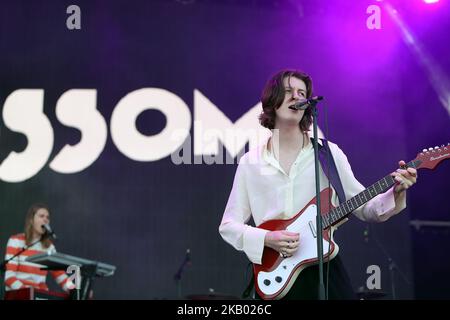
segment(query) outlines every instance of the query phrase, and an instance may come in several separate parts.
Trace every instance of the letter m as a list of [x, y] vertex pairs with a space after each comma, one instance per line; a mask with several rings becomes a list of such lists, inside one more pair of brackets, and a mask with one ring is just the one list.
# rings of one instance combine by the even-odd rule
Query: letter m
[[232, 158], [235, 158], [248, 142], [251, 149], [261, 144], [270, 135], [270, 131], [259, 124], [258, 117], [262, 110], [260, 102], [242, 116], [234, 123], [207, 98], [200, 91], [195, 89], [194, 92], [194, 153], [196, 156], [205, 155], [218, 155], [220, 152], [219, 147], [221, 142]]

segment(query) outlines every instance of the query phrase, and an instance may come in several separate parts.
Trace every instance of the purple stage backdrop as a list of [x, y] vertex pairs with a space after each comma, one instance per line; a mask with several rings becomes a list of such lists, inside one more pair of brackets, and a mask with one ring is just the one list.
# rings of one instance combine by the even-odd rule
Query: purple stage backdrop
[[[269, 76], [283, 68], [298, 68], [312, 75], [315, 93], [325, 97], [319, 111], [319, 126], [328, 139], [338, 144], [347, 155], [357, 178], [367, 186], [396, 169], [399, 160], [413, 160], [422, 149], [450, 143], [450, 45], [447, 38], [450, 27], [450, 1], [427, 4], [419, 0], [380, 2], [374, 0], [354, 1], [251, 0], [81, 1], [3, 1], [0, 13], [0, 138], [0, 252], [4, 255], [7, 237], [22, 230], [26, 209], [36, 201], [50, 205], [52, 225], [59, 237], [56, 246], [59, 252], [116, 265], [114, 276], [96, 280], [94, 290], [98, 299], [172, 299], [213, 292], [239, 297], [249, 281], [248, 259], [221, 239], [218, 228], [233, 181], [237, 160], [244, 146], [256, 145], [247, 134], [238, 134], [239, 129], [260, 130], [257, 120], [261, 90]], [[449, 220], [450, 162], [444, 162], [434, 171], [420, 170], [418, 184], [408, 192], [408, 208], [384, 224], [369, 225], [353, 217], [337, 231], [336, 238], [355, 290], [367, 285], [369, 266], [379, 266], [384, 299], [449, 298]], [[179, 287], [173, 279], [189, 248], [191, 261], [183, 270]]]

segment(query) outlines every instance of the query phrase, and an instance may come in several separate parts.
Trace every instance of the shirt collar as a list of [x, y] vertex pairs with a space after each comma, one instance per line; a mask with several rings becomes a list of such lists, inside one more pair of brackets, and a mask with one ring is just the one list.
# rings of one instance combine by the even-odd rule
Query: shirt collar
[[[267, 140], [265, 142], [263, 146], [263, 156], [266, 160], [266, 157], [271, 156], [273, 157], [273, 153], [270, 149], [269, 151], [269, 144], [271, 137], [272, 139], [272, 133]], [[319, 137], [318, 144], [321, 146], [323, 146], [322, 138], [321, 140]], [[308, 134], [311, 144], [313, 144], [313, 137], [310, 136], [309, 133]]]
[[[276, 159], [272, 151], [272, 150], [269, 149], [269, 143], [272, 136], [272, 134], [271, 134], [264, 144], [262, 150], [262, 157], [266, 162], [271, 164], [275, 166], [275, 167], [279, 167], [278, 161]], [[318, 144], [318, 145], [323, 146], [323, 143], [321, 139], [319, 137]], [[311, 144], [313, 144], [313, 139], [308, 132], [308, 136], [310, 139]]]

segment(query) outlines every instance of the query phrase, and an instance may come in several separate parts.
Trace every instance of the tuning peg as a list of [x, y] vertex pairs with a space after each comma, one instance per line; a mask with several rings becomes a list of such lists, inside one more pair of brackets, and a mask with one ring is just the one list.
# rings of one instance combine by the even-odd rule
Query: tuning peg
[[434, 149], [432, 148], [427, 149], [430, 151], [431, 151]]
[[434, 149], [439, 149], [438, 145], [437, 147], [436, 145]]
[[424, 153], [428, 151], [427, 149], [423, 149], [422, 152]]

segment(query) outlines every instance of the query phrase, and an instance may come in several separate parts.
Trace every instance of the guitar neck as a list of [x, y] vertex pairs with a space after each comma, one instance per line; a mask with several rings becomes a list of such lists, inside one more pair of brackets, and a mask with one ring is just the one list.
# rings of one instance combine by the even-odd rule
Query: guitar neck
[[[335, 224], [346, 217], [352, 212], [372, 199], [378, 195], [386, 191], [395, 184], [395, 180], [391, 175], [387, 175], [364, 190], [355, 196], [348, 200], [342, 203], [337, 207], [333, 209], [328, 213], [323, 216], [323, 230]], [[417, 168], [420, 164], [420, 160], [415, 160], [406, 164], [407, 167]]]

